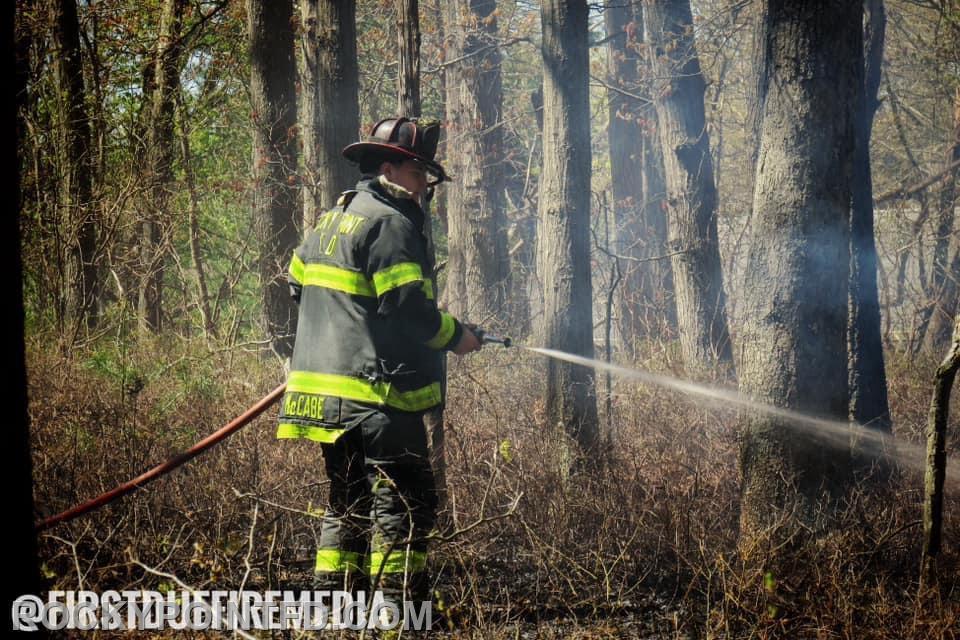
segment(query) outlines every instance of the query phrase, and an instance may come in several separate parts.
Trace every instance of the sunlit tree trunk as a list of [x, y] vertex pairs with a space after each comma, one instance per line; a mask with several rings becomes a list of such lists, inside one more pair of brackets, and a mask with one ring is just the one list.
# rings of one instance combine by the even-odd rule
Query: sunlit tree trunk
[[490, 325], [503, 317], [509, 286], [503, 160], [501, 57], [496, 41], [497, 29], [496, 3], [492, 0], [452, 0], [445, 5], [451, 45], [447, 55], [454, 61], [446, 70], [447, 156], [450, 171], [456, 178], [447, 188], [448, 252], [446, 303], [451, 312]]
[[359, 138], [359, 75], [356, 44], [356, 9], [354, 0], [300, 0], [300, 103], [298, 112], [302, 139], [304, 176], [303, 211], [304, 229], [312, 228], [320, 214], [334, 206], [340, 192], [353, 186], [357, 172], [341, 156], [341, 149]]
[[680, 342], [687, 370], [702, 374], [714, 370], [717, 364], [732, 364], [732, 354], [728, 330], [716, 217], [717, 197], [704, 110], [705, 85], [693, 37], [693, 23], [689, 0], [655, 0], [645, 3], [644, 21], [654, 76], [666, 81], [654, 91], [667, 189], [668, 244], [671, 254]]
[[[847, 421], [848, 410], [847, 340], [851, 186], [854, 151], [854, 109], [862, 55], [861, 4], [858, 0], [818, 0], [799, 4], [788, 0], [769, 0], [765, 4], [765, 40], [760, 97], [760, 142], [753, 204], [754, 221], [744, 289], [744, 321], [739, 335], [741, 359], [739, 374], [741, 392], [757, 400], [834, 420]], [[758, 537], [786, 535], [772, 527], [791, 512], [804, 522], [814, 522], [821, 497], [837, 498], [846, 486], [851, 462], [848, 448], [831, 449], [780, 418], [744, 412], [740, 458], [742, 475], [741, 548], [748, 551]]]
[[283, 356], [292, 353], [293, 336], [296, 328], [296, 310], [289, 294], [286, 274], [290, 258], [299, 240], [299, 223], [301, 218], [296, 180], [297, 154], [294, 42], [292, 23], [293, 9], [292, 0], [247, 0], [248, 20], [248, 35], [251, 58], [251, 93], [254, 130], [253, 143], [254, 221], [259, 247], [259, 273], [261, 280], [265, 329], [274, 350]]
[[[541, 5], [543, 65], [543, 165], [539, 186], [537, 261], [544, 299], [540, 333], [544, 346], [593, 358], [590, 209], [591, 146], [590, 132], [587, 4], [585, 0], [545, 0]], [[545, 407], [550, 425], [564, 428], [582, 451], [589, 451], [597, 445], [598, 433], [594, 378], [590, 369], [550, 359], [546, 366], [546, 388]]]

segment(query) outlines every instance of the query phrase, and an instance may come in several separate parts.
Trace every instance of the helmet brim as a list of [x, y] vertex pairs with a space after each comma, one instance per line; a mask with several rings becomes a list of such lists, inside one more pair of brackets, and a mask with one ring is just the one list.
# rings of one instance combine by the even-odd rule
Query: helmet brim
[[342, 150], [342, 155], [352, 162], [359, 163], [368, 156], [381, 156], [385, 158], [396, 157], [415, 160], [423, 164], [427, 170], [435, 176], [439, 182], [450, 181], [450, 177], [439, 163], [402, 147], [378, 142], [357, 142], [349, 145]]

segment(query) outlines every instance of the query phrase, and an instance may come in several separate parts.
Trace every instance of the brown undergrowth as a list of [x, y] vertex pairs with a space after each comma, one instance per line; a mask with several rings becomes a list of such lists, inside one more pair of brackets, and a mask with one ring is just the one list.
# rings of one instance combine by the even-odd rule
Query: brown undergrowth
[[[696, 405], [673, 393], [630, 382], [613, 381], [610, 416], [601, 411], [604, 450], [570, 473], [561, 458], [560, 431], [544, 424], [539, 392], [543, 360], [521, 351], [487, 349], [473, 357], [451, 362], [445, 451], [448, 497], [431, 558], [437, 597], [459, 637], [954, 638], [960, 625], [958, 498], [948, 495], [940, 593], [918, 596], [922, 478], [916, 469], [900, 469], [889, 484], [861, 479], [832, 518], [830, 533], [776, 555], [776, 562], [746, 563], [738, 553], [738, 491], [736, 414], [724, 407]], [[272, 589], [306, 587], [326, 488], [319, 448], [308, 442], [275, 441], [272, 411], [202, 457], [115, 504], [41, 535], [42, 564], [51, 589]], [[280, 364], [254, 347], [219, 349], [195, 342], [158, 339], [127, 344], [108, 340], [65, 356], [35, 340], [28, 348], [37, 519], [107, 490], [190, 445], [243, 411], [283, 379]], [[891, 397], [898, 438], [921, 443], [933, 362], [891, 358]], [[775, 537], [802, 526], [785, 519]], [[955, 426], [949, 451], [958, 450]]]

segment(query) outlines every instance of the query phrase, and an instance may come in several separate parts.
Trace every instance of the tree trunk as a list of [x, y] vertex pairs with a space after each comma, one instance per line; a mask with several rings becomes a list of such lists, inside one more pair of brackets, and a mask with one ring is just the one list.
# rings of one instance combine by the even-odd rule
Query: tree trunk
[[446, 68], [447, 160], [455, 181], [448, 186], [447, 215], [448, 224], [447, 305], [451, 312], [485, 324], [502, 319], [509, 290], [506, 207], [502, 164], [504, 160], [502, 114], [501, 56], [496, 42], [498, 26], [494, 0], [451, 0], [447, 5], [447, 24], [450, 30], [450, 57], [457, 62]]
[[[765, 5], [765, 58], [762, 62], [760, 143], [754, 195], [753, 238], [745, 276], [743, 325], [740, 336], [740, 392], [760, 401], [830, 419], [846, 421], [849, 407], [846, 347], [850, 253], [850, 214], [856, 87], [862, 62], [861, 3], [857, 0], [818, 0], [800, 4], [787, 0], [769, 0]], [[850, 465], [849, 450], [825, 450], [822, 444], [780, 418], [744, 413], [740, 458], [742, 475], [741, 547], [748, 555], [763, 549], [751, 546], [765, 535], [782, 542], [788, 533], [776, 527], [791, 512], [810, 525], [816, 520], [818, 501], [823, 496], [836, 500], [846, 486]]]
[[923, 508], [923, 523], [924, 531], [923, 554], [921, 566], [923, 585], [933, 586], [937, 580], [936, 566], [941, 544], [946, 463], [946, 435], [949, 413], [950, 398], [957, 371], [960, 367], [960, 317], [957, 318], [953, 330], [951, 348], [937, 369], [927, 426], [927, 449], [925, 479], [925, 496]]
[[100, 287], [97, 261], [97, 221], [92, 199], [92, 172], [93, 150], [91, 138], [91, 124], [87, 107], [76, 0], [59, 0], [54, 4], [56, 38], [59, 54], [53, 57], [57, 78], [59, 119], [61, 123], [61, 140], [58, 161], [60, 165], [60, 228], [64, 241], [65, 317], [70, 323], [77, 322], [93, 328], [99, 315]]
[[[399, 115], [411, 118], [418, 118], [421, 112], [420, 95], [420, 53], [419, 4], [417, 0], [398, 0], [397, 6], [399, 21], [397, 26], [400, 51], [400, 71], [398, 77], [398, 105]], [[431, 461], [438, 500], [438, 525], [441, 530], [448, 531], [453, 521], [452, 515], [447, 508], [448, 493], [446, 484], [444, 402], [426, 411], [423, 416], [423, 422], [430, 439]], [[433, 221], [430, 215], [430, 202], [423, 202], [425, 217], [423, 232], [427, 240], [428, 261], [433, 266], [436, 262]], [[437, 352], [435, 356], [440, 361], [441, 377], [441, 395], [445, 402], [447, 391], [446, 352]], [[435, 269], [430, 276], [436, 296], [440, 294]]]
[[[592, 290], [590, 256], [590, 188], [591, 166], [588, 49], [588, 7], [585, 0], [545, 0], [541, 5], [543, 65], [543, 165], [539, 186], [537, 257], [539, 277], [544, 294], [541, 333], [543, 346], [592, 358], [594, 352], [592, 322]], [[545, 407], [550, 426], [565, 428], [583, 453], [591, 451], [598, 443], [598, 432], [594, 378], [591, 370], [552, 359], [547, 362]]]
[[649, 62], [641, 53], [644, 47], [642, 6], [638, 4], [610, 5], [604, 13], [609, 49], [608, 82], [611, 87], [607, 92], [609, 119], [608, 134], [610, 153], [613, 211], [616, 228], [616, 253], [627, 258], [622, 263], [624, 271], [618, 317], [622, 344], [630, 356], [634, 356], [637, 339], [662, 337], [675, 321], [672, 271], [669, 259], [649, 260], [666, 254], [666, 218], [662, 203], [662, 168], [656, 165], [662, 154], [651, 152], [660, 145], [656, 138], [656, 115], [651, 103], [645, 103], [648, 91], [641, 77], [641, 69], [649, 72]]
[[855, 109], [855, 146], [854, 150], [851, 217], [851, 249], [848, 340], [850, 418], [857, 423], [887, 432], [891, 429], [882, 341], [879, 296], [877, 284], [877, 253], [874, 235], [873, 187], [870, 160], [870, 141], [874, 116], [879, 105], [877, 95], [880, 79], [886, 19], [882, 0], [866, 0], [864, 7], [867, 14], [863, 61], [859, 68], [864, 72], [857, 84], [858, 91]]
[[186, 0], [165, 0], [162, 10], [159, 36], [149, 84], [144, 90], [144, 95], [149, 101], [149, 115], [146, 121], [144, 165], [142, 173], [144, 186], [143, 217], [140, 224], [139, 255], [140, 280], [138, 306], [138, 317], [141, 330], [159, 332], [162, 327], [162, 292], [166, 258], [169, 251], [171, 224], [169, 206], [173, 169], [175, 109], [175, 98], [179, 88], [180, 55], [182, 48], [180, 33]]
[[282, 356], [290, 355], [296, 327], [296, 308], [289, 294], [286, 274], [290, 258], [298, 242], [300, 215], [296, 174], [296, 71], [294, 59], [293, 14], [292, 0], [247, 0], [248, 35], [251, 58], [251, 94], [254, 131], [253, 141], [254, 221], [260, 249], [259, 264], [263, 301], [265, 329], [274, 351]]
[[[9, 521], [5, 527], [9, 542], [17, 552], [9, 554], [4, 584], [3, 604], [7, 611], [12, 609], [14, 600], [24, 594], [42, 595], [45, 586], [40, 574], [37, 552], [37, 539], [33, 528], [34, 508], [24, 335], [24, 309], [20, 227], [21, 219], [21, 158], [18, 151], [25, 148], [23, 131], [18, 120], [18, 108], [22, 106], [27, 82], [27, 42], [24, 36], [17, 43], [14, 27], [17, 3], [8, 3], [0, 13], [0, 48], [3, 85], [6, 89], [3, 101], [1, 148], [3, 152], [4, 174], [7, 178], [3, 194], [6, 204], [0, 227], [0, 239], [6, 246], [0, 253], [4, 273], [3, 296], [9, 310], [7, 321], [8, 336], [4, 340], [2, 373], [0, 383], [7, 394], [6, 412], [5, 465], [8, 499], [6, 510]], [[51, 636], [41, 626], [40, 638]]]
[[727, 324], [716, 216], [717, 199], [704, 108], [705, 83], [701, 72], [693, 35], [693, 23], [689, 0], [654, 0], [645, 5], [645, 31], [650, 47], [651, 66], [655, 77], [667, 79], [664, 87], [654, 93], [659, 125], [659, 137], [664, 161], [667, 190], [668, 242], [672, 263], [680, 340], [686, 366], [692, 372], [706, 374], [720, 364], [732, 364], [732, 354]]
[[182, 94], [178, 93], [178, 99], [180, 130], [180, 151], [185, 183], [187, 187], [189, 200], [189, 238], [190, 252], [197, 289], [197, 305], [201, 315], [201, 323], [205, 337], [215, 336], [216, 332], [211, 311], [203, 258], [200, 241], [199, 206], [199, 197], [197, 193], [189, 141], [189, 131], [187, 127], [187, 110], [182, 98]]
[[398, 20], [398, 34], [400, 58], [400, 72], [398, 76], [398, 112], [408, 117], [419, 117], [421, 105], [420, 88], [420, 57], [421, 33], [420, 34], [418, 0], [397, 0]]
[[300, 128], [303, 144], [304, 185], [303, 192], [303, 229], [313, 228], [320, 214], [334, 206], [340, 192], [351, 187], [356, 175], [349, 163], [344, 162], [340, 151], [359, 137], [359, 75], [356, 45], [356, 6], [354, 1], [326, 0], [300, 0], [301, 22], [300, 44], [301, 48], [300, 67], [301, 100], [299, 108]]
[[[957, 183], [960, 178], [960, 167], [956, 167], [946, 175], [940, 194], [937, 234], [937, 247], [934, 264], [934, 291], [935, 299], [932, 303], [932, 311], [926, 334], [926, 346], [932, 354], [943, 349], [950, 339], [952, 323], [957, 310], [958, 290], [960, 283], [960, 241], [956, 240], [955, 221], [955, 212], [957, 204]], [[953, 140], [946, 154], [947, 167], [960, 160], [960, 86], [955, 91], [954, 106], [954, 121]], [[948, 257], [953, 244], [953, 259]]]

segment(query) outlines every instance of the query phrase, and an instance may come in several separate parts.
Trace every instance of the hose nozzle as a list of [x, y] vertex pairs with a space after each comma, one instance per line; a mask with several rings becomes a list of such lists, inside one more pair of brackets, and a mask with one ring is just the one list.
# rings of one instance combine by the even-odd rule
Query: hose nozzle
[[512, 344], [512, 339], [509, 337], [502, 337], [492, 334], [484, 332], [482, 336], [479, 337], [482, 343], [487, 343], [502, 344], [505, 348], [509, 348]]
[[500, 344], [507, 348], [512, 347], [512, 339], [509, 337], [502, 337], [495, 334], [491, 333], [476, 325], [470, 324], [465, 324], [474, 334], [482, 344]]

